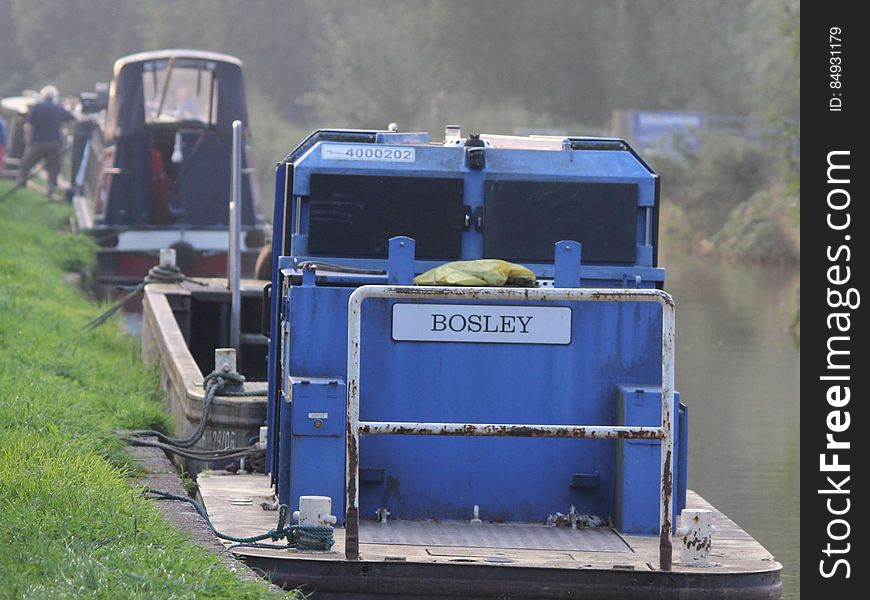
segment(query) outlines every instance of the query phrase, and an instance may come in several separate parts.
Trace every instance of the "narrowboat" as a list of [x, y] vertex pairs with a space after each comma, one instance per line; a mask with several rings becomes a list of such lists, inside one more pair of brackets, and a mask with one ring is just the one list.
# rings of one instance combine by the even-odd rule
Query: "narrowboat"
[[[105, 110], [82, 116], [76, 127], [72, 200], [75, 208], [75, 228], [93, 237], [98, 247], [98, 282], [108, 285], [136, 285], [157, 262], [160, 248], [174, 248], [180, 268], [188, 276], [227, 277], [228, 215], [232, 145], [232, 122], [247, 119], [241, 61], [233, 56], [197, 50], [158, 50], [126, 56], [116, 61]], [[269, 234], [259, 210], [254, 170], [246, 149], [243, 158], [241, 213], [243, 232], [241, 254], [243, 272], [252, 274], [257, 255]]]
[[5, 159], [0, 168], [0, 177], [12, 179], [16, 177], [18, 165], [24, 153], [25, 146], [24, 133], [24, 123], [30, 107], [39, 100], [36, 91], [26, 90], [19, 96], [13, 96], [0, 99], [0, 114], [6, 122], [7, 132], [7, 137]]
[[[241, 349], [240, 369], [259, 396], [266, 473], [207, 471], [198, 476], [199, 494], [216, 529], [239, 539], [273, 529], [277, 513], [262, 509], [280, 505], [299, 527], [329, 531], [331, 547], [233, 543], [232, 552], [276, 582], [326, 599], [375, 598], [779, 598], [782, 566], [751, 536], [688, 487], [688, 398], [681, 398], [675, 386], [676, 303], [666, 290], [666, 272], [658, 262], [660, 178], [626, 142], [614, 138], [470, 135], [449, 127], [443, 142], [431, 142], [428, 134], [369, 130], [320, 130], [279, 161], [276, 172], [272, 281], [262, 287], [262, 307], [247, 319], [249, 329], [259, 322], [265, 347]], [[144, 343], [161, 365], [167, 387], [177, 384], [194, 403], [213, 361], [205, 356], [183, 379], [173, 356], [187, 357], [181, 341], [197, 291], [183, 284], [146, 290]], [[497, 259], [524, 267], [522, 282], [488, 272], [483, 282], [460, 282], [454, 273], [479, 273]], [[256, 303], [257, 285], [251, 281], [248, 302]], [[212, 330], [226, 331], [226, 321], [215, 319]]]

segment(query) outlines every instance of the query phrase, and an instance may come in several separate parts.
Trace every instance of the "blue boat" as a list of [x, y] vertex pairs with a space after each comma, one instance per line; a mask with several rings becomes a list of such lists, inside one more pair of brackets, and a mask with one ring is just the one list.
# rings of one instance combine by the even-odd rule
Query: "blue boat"
[[[215, 527], [234, 536], [249, 536], [274, 526], [275, 513], [264, 512], [255, 500], [276, 496], [299, 523], [330, 531], [335, 543], [331, 550], [234, 545], [233, 552], [280, 584], [316, 592], [316, 598], [779, 598], [781, 565], [753, 538], [687, 487], [689, 413], [675, 387], [675, 301], [666, 291], [666, 270], [658, 263], [660, 178], [624, 140], [606, 138], [468, 135], [451, 126], [442, 142], [431, 142], [428, 134], [367, 130], [317, 130], [276, 166], [272, 279], [264, 290], [263, 327], [268, 340], [266, 412], [263, 416], [267, 473], [199, 478], [199, 491]], [[485, 282], [461, 284], [476, 273]]]

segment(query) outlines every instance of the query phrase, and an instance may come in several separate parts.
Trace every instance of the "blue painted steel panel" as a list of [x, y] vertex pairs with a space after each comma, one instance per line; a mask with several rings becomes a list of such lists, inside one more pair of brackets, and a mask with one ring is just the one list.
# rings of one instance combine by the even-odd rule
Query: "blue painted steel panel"
[[[504, 344], [393, 342], [390, 337], [392, 301], [372, 301], [363, 309], [361, 399], [361, 420], [498, 423], [531, 423], [604, 425], [615, 423], [614, 389], [617, 382], [631, 380], [661, 382], [661, 309], [657, 304], [553, 303], [573, 308], [572, 343], [566, 346], [532, 346]], [[474, 503], [480, 506], [482, 520], [544, 521], [548, 515], [575, 506], [581, 512], [613, 517], [614, 441], [498, 438], [452, 438], [397, 436], [370, 436], [361, 440], [361, 466], [385, 468], [386, 484], [361, 489], [360, 511], [365, 517], [384, 505], [398, 518], [470, 519]], [[571, 489], [572, 473], [600, 471], [602, 480], [597, 490]]]
[[[384, 176], [433, 176], [460, 173], [485, 173], [491, 179], [536, 179], [554, 181], [579, 180], [593, 182], [650, 184], [654, 178], [630, 152], [590, 150], [580, 151], [547, 151], [486, 148], [486, 167], [481, 171], [470, 171], [465, 164], [465, 148], [422, 145], [415, 145], [416, 162], [405, 162], [347, 161], [321, 158], [320, 148], [323, 142], [318, 142], [295, 163], [299, 165], [296, 194], [308, 195], [311, 173], [338, 174], [365, 173]], [[640, 205], [652, 205], [654, 195], [643, 194]]]
[[[616, 483], [616, 507], [615, 522], [620, 532], [636, 535], [659, 535], [659, 505], [651, 499], [657, 498], [660, 487], [660, 442], [656, 440], [619, 440], [617, 444]], [[643, 425], [656, 426], [661, 423], [661, 408], [662, 402], [661, 387], [657, 385], [633, 385], [623, 384], [616, 387], [616, 401], [619, 411], [617, 423], [623, 425]], [[674, 424], [675, 453], [674, 462], [675, 475], [673, 479], [674, 498], [673, 519], [685, 506], [686, 497], [687, 439], [687, 415], [685, 406], [680, 404], [679, 393], [675, 391], [674, 398], [675, 406], [679, 406], [679, 415]]]
[[[647, 284], [640, 287], [652, 287], [665, 281], [665, 269], [657, 267], [612, 266], [598, 265], [585, 265], [581, 266], [581, 280], [586, 282], [582, 287], [624, 287], [623, 280], [626, 276], [633, 280], [635, 275], [640, 277]], [[327, 262], [339, 265], [366, 269], [387, 270], [387, 259], [328, 257]], [[552, 279], [555, 275], [555, 269], [553, 263], [545, 264], [523, 263], [529, 268], [534, 271], [539, 278], [546, 279]], [[415, 265], [415, 272], [420, 273], [443, 264], [444, 262], [416, 260]], [[295, 262], [318, 261], [320, 257], [302, 255], [291, 258], [284, 257], [283, 268], [287, 268]]]
[[[564, 264], [566, 277], [586, 287], [661, 287], [665, 270], [653, 267], [654, 246], [646, 245], [646, 213], [656, 202], [656, 176], [628, 150], [575, 150], [547, 151], [486, 148], [486, 166], [479, 172], [467, 169], [463, 148], [422, 144], [412, 135], [393, 135], [380, 132], [329, 132], [333, 136], [361, 143], [409, 144], [415, 148], [416, 162], [372, 162], [323, 159], [322, 142], [314, 138], [290, 156], [288, 181], [279, 169], [276, 185], [276, 251], [273, 263], [274, 294], [270, 356], [271, 448], [278, 442], [277, 485], [280, 501], [296, 507], [299, 494], [331, 495], [334, 515], [344, 517], [344, 413], [332, 420], [339, 403], [325, 392], [328, 386], [301, 381], [332, 381], [343, 387], [347, 371], [347, 301], [358, 285], [402, 280], [442, 263], [403, 260], [384, 275], [319, 273], [303, 278], [297, 263], [318, 258], [307, 254], [309, 180], [312, 174], [361, 174], [377, 176], [463, 177], [465, 203], [472, 211], [483, 206], [485, 182], [495, 180], [636, 183], [638, 190], [637, 257], [634, 265]], [[617, 385], [639, 380], [649, 387], [661, 386], [661, 307], [654, 303], [552, 303], [572, 308], [571, 343], [566, 345], [546, 345], [393, 341], [391, 333], [393, 300], [369, 299], [362, 308], [361, 419], [365, 421], [402, 421], [606, 425], [620, 423], [622, 411]], [[627, 491], [619, 485], [625, 469], [617, 470], [619, 447], [655, 451], [654, 488], [648, 493], [629, 492], [630, 511], [652, 511], [658, 527], [658, 442], [644, 446], [608, 440], [409, 436], [363, 436], [360, 443], [360, 507], [363, 518], [373, 517], [376, 509], [384, 506], [397, 518], [470, 519], [474, 505], [480, 506], [481, 519], [541, 522], [552, 512], [567, 512], [572, 505], [580, 512], [621, 520]], [[685, 494], [685, 418], [677, 425], [676, 506]], [[462, 259], [481, 258], [484, 236], [473, 223], [462, 235]], [[388, 271], [388, 260], [329, 256], [327, 263]], [[309, 386], [307, 403], [329, 408], [310, 411], [285, 399], [298, 400], [301, 386]], [[551, 263], [527, 265], [540, 277], [553, 279], [556, 267]], [[311, 413], [329, 413], [329, 421], [316, 428]], [[660, 417], [660, 391], [654, 421]], [[459, 304], [495, 304], [462, 300]]]
[[344, 382], [336, 379], [293, 378], [290, 383], [290, 405], [292, 434], [297, 436], [343, 437], [345, 430], [346, 389]]
[[311, 378], [294, 378], [290, 380], [288, 387], [289, 396], [284, 400], [281, 424], [282, 436], [291, 443], [288, 461], [282, 453], [282, 467], [288, 470], [290, 477], [279, 486], [282, 502], [289, 503], [294, 508], [298, 507], [300, 495], [320, 495], [341, 498], [344, 490], [344, 444], [346, 393], [345, 382], [335, 379]]
[[[629, 151], [603, 150], [573, 150], [551, 151], [486, 148], [487, 165], [481, 170], [470, 170], [464, 162], [464, 147], [412, 144], [416, 154], [415, 162], [356, 161], [324, 159], [321, 154], [322, 145], [338, 143], [333, 141], [316, 141], [294, 159], [293, 195], [299, 199], [299, 231], [294, 230], [293, 255], [308, 256], [306, 240], [308, 213], [307, 197], [312, 174], [426, 177], [464, 177], [465, 202], [473, 211], [484, 206], [484, 183], [489, 180], [521, 180], [620, 183], [632, 183], [638, 186], [637, 240], [640, 245], [644, 242], [646, 213], [656, 202], [656, 176]], [[461, 260], [471, 260], [483, 257], [483, 234], [471, 226], [462, 236]], [[653, 252], [651, 247], [638, 252], [637, 268], [650, 269]], [[605, 286], [598, 279], [622, 280], [622, 276], [600, 277], [596, 271], [584, 276], [589, 279], [589, 286]], [[547, 265], [529, 264], [539, 277], [553, 277], [552, 269]], [[644, 280], [663, 281], [663, 271], [652, 276], [643, 275]], [[290, 207], [292, 224], [297, 221], [297, 207], [294, 201]], [[438, 265], [418, 262], [417, 273]]]
[[679, 394], [675, 392], [675, 404], [679, 407], [678, 412], [677, 433], [675, 449], [676, 455], [675, 465], [676, 475], [676, 492], [674, 497], [675, 509], [675, 513], [678, 514], [686, 507], [687, 487], [688, 461], [688, 406], [680, 402]]
[[[533, 346], [502, 344], [395, 342], [391, 336], [392, 301], [369, 300], [364, 308], [361, 392], [361, 416], [364, 420], [587, 424], [615, 424], [614, 385], [625, 380], [661, 382], [661, 308], [654, 304], [573, 303], [572, 343], [567, 346]], [[361, 485], [361, 514], [368, 515], [384, 505], [398, 518], [469, 518], [472, 505], [481, 505], [482, 519], [542, 520], [555, 511], [566, 512], [572, 504], [582, 511], [612, 517], [615, 449], [613, 441], [497, 438], [436, 438], [408, 436], [374, 436], [361, 439], [361, 468], [385, 469], [384, 483]], [[290, 290], [290, 332], [284, 372], [297, 376], [342, 376], [346, 372], [347, 300], [353, 288], [293, 286]], [[601, 483], [597, 490], [571, 489], [572, 473], [600, 471]], [[334, 456], [321, 455], [317, 460], [343, 470], [344, 453]], [[333, 498], [336, 514], [342, 514], [341, 496]]]
[[[272, 435], [277, 429], [280, 400], [279, 383], [281, 379], [278, 372], [282, 353], [281, 338], [279, 334], [280, 318], [280, 308], [283, 296], [280, 258], [283, 253], [282, 243], [274, 243], [272, 247], [272, 256], [271, 287], [267, 366], [268, 393], [267, 400], [267, 429], [270, 433], [267, 438], [266, 461], [266, 471], [271, 474], [273, 485], [280, 477], [280, 471], [274, 468], [277, 462], [279, 448], [276, 436]], [[273, 216], [273, 239], [279, 241], [284, 238], [286, 181], [288, 170], [292, 173], [291, 167], [280, 163], [276, 169], [276, 183]]]

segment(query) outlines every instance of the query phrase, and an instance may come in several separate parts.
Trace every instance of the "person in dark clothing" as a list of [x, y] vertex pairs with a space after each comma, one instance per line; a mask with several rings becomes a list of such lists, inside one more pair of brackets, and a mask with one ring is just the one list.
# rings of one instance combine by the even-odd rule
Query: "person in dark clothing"
[[40, 102], [33, 105], [28, 113], [24, 127], [26, 147], [18, 168], [17, 179], [18, 186], [23, 186], [29, 176], [32, 169], [40, 160], [44, 160], [48, 178], [46, 193], [48, 198], [52, 198], [55, 189], [60, 168], [60, 157], [62, 150], [62, 142], [60, 130], [63, 123], [76, 118], [58, 103], [58, 89], [49, 84], [40, 90]]
[[0, 172], [2, 172], [5, 159], [6, 146], [7, 142], [7, 137], [6, 122], [2, 116], [0, 116]]

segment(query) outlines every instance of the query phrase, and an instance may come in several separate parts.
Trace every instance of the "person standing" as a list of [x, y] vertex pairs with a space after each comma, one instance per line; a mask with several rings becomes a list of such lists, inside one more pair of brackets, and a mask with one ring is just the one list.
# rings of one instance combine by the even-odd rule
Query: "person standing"
[[46, 194], [50, 200], [55, 190], [60, 169], [60, 157], [63, 148], [60, 129], [63, 123], [76, 118], [58, 103], [58, 89], [52, 85], [47, 85], [39, 92], [40, 101], [30, 108], [24, 125], [25, 151], [19, 164], [17, 175], [17, 184], [23, 187], [33, 167], [43, 159], [48, 176]]
[[2, 173], [5, 160], [5, 156], [7, 141], [7, 135], [6, 122], [4, 118], [0, 114], [0, 173]]

